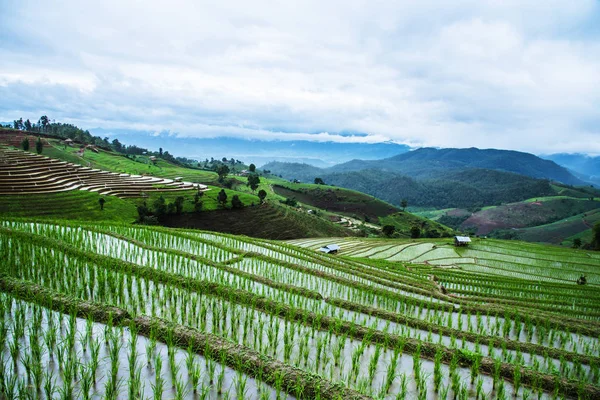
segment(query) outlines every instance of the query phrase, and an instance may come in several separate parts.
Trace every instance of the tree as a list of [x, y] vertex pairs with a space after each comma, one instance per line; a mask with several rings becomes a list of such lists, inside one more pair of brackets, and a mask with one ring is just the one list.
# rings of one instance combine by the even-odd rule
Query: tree
[[139, 205], [137, 206], [138, 218], [138, 222], [143, 222], [146, 217], [150, 214], [150, 211], [148, 207], [146, 202], [144, 201], [145, 202], [141, 205]]
[[394, 234], [395, 230], [396, 229], [394, 225], [384, 225], [382, 229], [382, 233], [386, 236], [390, 237]]
[[184, 197], [182, 196], [178, 196], [175, 200], [175, 210], [176, 214], [181, 214], [183, 209], [184, 199]]
[[248, 179], [247, 185], [251, 188], [252, 192], [254, 192], [258, 187], [260, 183], [260, 181], [259, 176], [256, 174], [250, 174], [247, 179]]
[[33, 129], [32, 130], [32, 125], [29, 119], [27, 119], [24, 124], [25, 130], [28, 131], [32, 131]]
[[46, 132], [47, 127], [49, 124], [49, 120], [47, 116], [46, 115], [42, 115], [44, 116], [41, 116], [39, 122], [42, 127], [44, 132]]
[[320, 185], [324, 185], [325, 183], [322, 178], [318, 177], [317, 176], [314, 180], [314, 184]]
[[201, 212], [203, 204], [203, 202], [201, 201], [196, 201], [194, 204], [194, 212], [199, 213], [197, 212]]
[[103, 210], [104, 206], [104, 205], [106, 201], [102, 196], [98, 201], [99, 201], [100, 209]]
[[221, 189], [217, 196], [217, 199], [219, 203], [222, 207], [225, 207], [227, 201], [227, 197], [228, 197], [224, 189]]
[[421, 231], [419, 227], [418, 226], [414, 226], [410, 229], [411, 237], [412, 238], [419, 238], [421, 235]]
[[573, 246], [571, 247], [576, 248], [580, 248], [582, 244], [582, 242], [580, 238], [575, 238], [573, 241]]
[[159, 156], [162, 157], [163, 155], [163, 150], [161, 146], [159, 149]]
[[266, 198], [267, 194], [267, 192], [263, 189], [262, 189], [258, 192], [258, 196], [261, 202], [262, 203], [263, 203], [265, 198]]
[[403, 211], [405, 210], [408, 205], [408, 201], [406, 199], [402, 199], [400, 204]]
[[40, 137], [38, 137], [38, 140], [36, 142], [36, 150], [37, 154], [41, 154], [43, 150], [43, 142], [42, 142]]
[[234, 195], [231, 200], [232, 208], [237, 209], [243, 208], [243, 204], [238, 195]]
[[218, 166], [216, 170], [217, 174], [218, 174], [219, 178], [218, 177], [219, 182], [223, 182], [225, 178], [226, 178], [230, 171], [229, 167], [227, 165], [221, 164], [223, 165]]
[[30, 145], [29, 139], [26, 136], [21, 143], [21, 145], [24, 151], [29, 151]]
[[249, 166], [249, 171], [253, 173], [256, 171], [256, 167], [255, 164], [251, 163]]
[[163, 196], [161, 195], [160, 197], [156, 199], [153, 203], [153, 210], [155, 215], [159, 218], [167, 213], [167, 207], [166, 202]]
[[594, 250], [600, 250], [600, 222], [599, 222], [594, 225], [593, 230], [593, 237], [591, 243], [591, 248]]
[[119, 141], [118, 139], [114, 139], [112, 142], [112, 146], [115, 151], [119, 152], [123, 152], [123, 146]]

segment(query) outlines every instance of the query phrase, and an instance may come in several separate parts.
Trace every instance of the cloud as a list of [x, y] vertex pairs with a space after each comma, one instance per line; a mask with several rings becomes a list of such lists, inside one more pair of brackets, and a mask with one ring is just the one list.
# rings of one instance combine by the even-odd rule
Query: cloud
[[[414, 146], [497, 147], [544, 153], [562, 151], [600, 153], [600, 129], [595, 123], [600, 103], [600, 59], [599, 5], [592, 0], [574, 2], [525, 0], [404, 1], [253, 2], [149, 1], [108, 1], [92, 5], [87, 2], [65, 1], [49, 7], [45, 1], [9, 0], [0, 4], [0, 60], [0, 121], [23, 117], [36, 119], [43, 114], [87, 128], [130, 129], [153, 132], [167, 131], [179, 137], [212, 137], [222, 135], [250, 138], [352, 142], [396, 141]], [[351, 136], [347, 132], [367, 133]]]

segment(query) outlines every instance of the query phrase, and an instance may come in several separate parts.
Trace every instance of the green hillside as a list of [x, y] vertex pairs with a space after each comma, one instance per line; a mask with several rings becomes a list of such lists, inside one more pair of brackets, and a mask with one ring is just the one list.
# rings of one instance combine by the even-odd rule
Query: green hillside
[[380, 218], [379, 219], [381, 226], [390, 225], [394, 226], [400, 237], [411, 237], [411, 230], [415, 227], [419, 228], [421, 237], [428, 237], [432, 238], [441, 237], [448, 237], [454, 235], [454, 230], [435, 221], [407, 212], [400, 211]]
[[104, 197], [105, 201], [104, 210], [100, 210], [99, 200], [102, 196], [92, 192], [75, 190], [66, 192], [55, 193], [0, 196], [0, 218], [20, 218], [57, 219], [97, 221], [110, 221], [130, 223], [136, 220], [137, 216], [136, 207], [133, 202], [112, 196]]
[[299, 202], [325, 210], [334, 212], [350, 216], [355, 216], [359, 219], [376, 222], [379, 217], [383, 217], [400, 210], [398, 208], [376, 198], [363, 193], [347, 189], [325, 185], [284, 183], [282, 182], [273, 184], [273, 189], [276, 194], [288, 198], [294, 198]]
[[596, 223], [600, 222], [600, 208], [587, 212], [575, 215], [552, 223], [516, 230], [517, 237], [521, 240], [536, 242], [541, 242], [557, 244], [562, 244], [570, 247], [573, 243], [573, 239], [577, 238], [581, 239], [583, 243], [589, 243], [592, 238], [592, 228]]
[[587, 199], [563, 197], [544, 197], [546, 198], [532, 199], [526, 201], [488, 208], [474, 213], [460, 225], [461, 229], [475, 229], [477, 234], [485, 235], [496, 229], [504, 229], [523, 228], [544, 225], [551, 223], [596, 209], [600, 207], [600, 201]]
[[[65, 145], [54, 139], [47, 139], [43, 154], [49, 157], [98, 169], [135, 175], [149, 175], [168, 178], [180, 177], [184, 180], [205, 184], [209, 183], [208, 189], [196, 199], [197, 190], [186, 190], [163, 192], [149, 192], [143, 197], [120, 198], [113, 196], [101, 196], [94, 192], [75, 190], [43, 194], [13, 195], [0, 195], [0, 218], [35, 217], [46, 220], [111, 221], [129, 223], [138, 221], [138, 206], [147, 207], [150, 214], [158, 217], [151, 222], [176, 227], [193, 227], [228, 233], [234, 233], [265, 238], [287, 239], [304, 237], [357, 235], [358, 231], [348, 229], [331, 221], [327, 215], [318, 216], [308, 214], [302, 210], [278, 204], [284, 198], [271, 191], [269, 179], [263, 177], [259, 188], [269, 191], [266, 205], [259, 206], [260, 198], [246, 184], [246, 178], [235, 176], [228, 177], [225, 182], [232, 189], [224, 188], [227, 198], [225, 207], [218, 204], [217, 196], [223, 188], [218, 185], [218, 177], [215, 172], [189, 168], [175, 165], [162, 159], [152, 160], [144, 156], [125, 156], [115, 152], [101, 150], [97, 153], [86, 149], [83, 156], [77, 155], [77, 149]], [[179, 197], [183, 198], [181, 213], [174, 211], [157, 214], [156, 202], [162, 196], [166, 206], [173, 205]], [[232, 198], [237, 195], [243, 205], [242, 209], [233, 209]], [[105, 200], [104, 210], [100, 210], [100, 198]]]

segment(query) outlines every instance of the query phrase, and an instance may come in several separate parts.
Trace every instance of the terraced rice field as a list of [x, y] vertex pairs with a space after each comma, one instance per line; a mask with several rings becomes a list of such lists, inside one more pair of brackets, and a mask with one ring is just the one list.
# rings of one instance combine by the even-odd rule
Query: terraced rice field
[[23, 151], [0, 147], [0, 195], [31, 194], [46, 194], [82, 190], [109, 196], [126, 197], [140, 197], [152, 192], [168, 192], [194, 189], [200, 191], [206, 191], [208, 187], [202, 184], [149, 176], [133, 175], [126, 173], [121, 174], [74, 164]]
[[[329, 241], [305, 240], [287, 243], [197, 231], [109, 224], [36, 223], [18, 220], [0, 222], [0, 347], [0, 389], [5, 397], [70, 398], [229, 398], [269, 399], [282, 398], [320, 399], [571, 398], [598, 398], [600, 394], [600, 297], [594, 270], [600, 260], [580, 252], [557, 253], [551, 248], [539, 247], [538, 261], [554, 257], [551, 270], [532, 264], [526, 274], [517, 270], [534, 251], [531, 247], [518, 250], [502, 242], [486, 242], [487, 249], [474, 247], [454, 257], [477, 269], [441, 268], [432, 265], [432, 260], [451, 260], [452, 254], [443, 242], [397, 245], [392, 241], [339, 240], [343, 250], [339, 256], [328, 256], [300, 246], [314, 247]], [[585, 266], [591, 284], [582, 287], [566, 281], [569, 273]], [[512, 261], [495, 260], [506, 267], [485, 266], [478, 261], [490, 253], [513, 257]], [[398, 262], [403, 254], [422, 263]], [[427, 260], [426, 253], [439, 249], [439, 257]]]

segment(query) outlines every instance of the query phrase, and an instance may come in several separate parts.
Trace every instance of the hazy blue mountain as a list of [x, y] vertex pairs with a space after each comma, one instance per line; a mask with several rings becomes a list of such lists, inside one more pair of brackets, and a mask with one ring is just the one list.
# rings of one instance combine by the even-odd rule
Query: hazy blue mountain
[[[582, 185], [587, 184], [572, 174], [565, 168], [550, 160], [545, 160], [532, 154], [513, 151], [490, 149], [482, 150], [474, 148], [464, 149], [444, 149], [422, 148], [379, 160], [370, 160], [356, 159], [318, 171], [308, 169], [301, 165], [296, 165], [283, 169], [291, 171], [290, 178], [305, 180], [314, 179], [314, 174], [340, 173], [374, 169], [402, 174], [417, 179], [436, 179], [443, 178], [448, 171], [457, 171], [474, 168], [508, 172], [540, 179], [549, 179], [567, 184]], [[278, 174], [284, 172], [275, 172], [284, 167], [280, 165], [272, 166], [268, 164], [264, 167]]]
[[201, 160], [213, 157], [219, 159], [223, 157], [239, 159], [247, 163], [253, 163], [259, 166], [272, 161], [298, 162], [323, 167], [330, 166], [356, 158], [367, 159], [378, 159], [387, 158], [411, 150], [408, 146], [391, 142], [379, 143], [355, 143], [317, 142], [305, 140], [286, 141], [280, 140], [273, 141], [228, 137], [206, 138], [186, 138], [164, 133], [157, 133], [126, 130], [108, 130], [98, 128], [89, 130], [93, 135], [108, 136], [111, 140], [116, 137], [124, 144], [133, 144], [156, 151], [160, 147], [169, 152], [178, 156]]
[[287, 179], [298, 179], [304, 182], [312, 182], [317, 176], [323, 179], [326, 183], [357, 190], [370, 194], [398, 206], [402, 199], [407, 199], [411, 205], [441, 207], [467, 207], [497, 204], [552, 194], [549, 180], [576, 185], [586, 184], [566, 169], [549, 160], [544, 160], [532, 154], [506, 150], [452, 149], [423, 148], [380, 160], [353, 160], [327, 168], [318, 168], [307, 164], [274, 162], [267, 164], [263, 167]]
[[554, 161], [558, 164], [567, 168], [572, 171], [572, 173], [580, 179], [594, 183], [600, 184], [600, 156], [593, 157], [583, 154], [576, 153], [574, 154], [559, 153], [542, 156], [543, 158]]
[[535, 178], [555, 180], [566, 184], [581, 185], [586, 183], [576, 177], [565, 168], [550, 160], [545, 160], [532, 154], [514, 151], [490, 149], [481, 150], [476, 148], [462, 149], [445, 149], [423, 148], [380, 160], [354, 160], [331, 167], [329, 171], [340, 172], [357, 171], [369, 168], [376, 168], [401, 173], [417, 179], [435, 178], [445, 171], [455, 169], [475, 168], [496, 170], [515, 173]]

